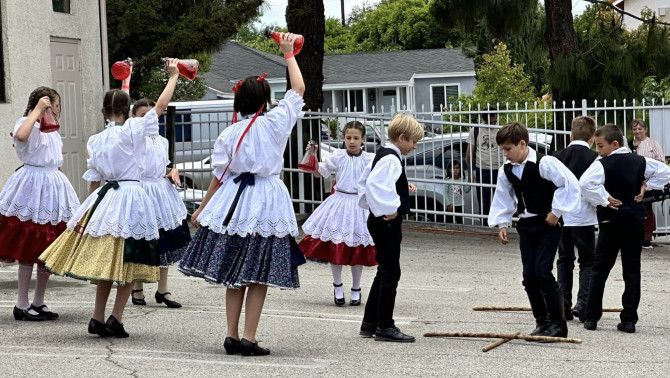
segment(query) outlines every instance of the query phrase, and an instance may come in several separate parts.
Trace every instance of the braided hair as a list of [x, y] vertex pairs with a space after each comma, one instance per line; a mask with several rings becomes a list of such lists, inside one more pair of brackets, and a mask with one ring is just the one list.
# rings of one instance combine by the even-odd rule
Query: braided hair
[[130, 112], [130, 98], [128, 94], [119, 89], [114, 89], [107, 92], [104, 97], [103, 102], [102, 114], [106, 120], [114, 116], [124, 116], [124, 121], [129, 118]]
[[51, 88], [47, 87], [38, 87], [30, 94], [27, 106], [23, 116], [27, 117], [32, 110], [34, 109], [41, 98], [47, 96], [48, 96], [53, 104], [57, 98], [61, 98], [57, 91]]

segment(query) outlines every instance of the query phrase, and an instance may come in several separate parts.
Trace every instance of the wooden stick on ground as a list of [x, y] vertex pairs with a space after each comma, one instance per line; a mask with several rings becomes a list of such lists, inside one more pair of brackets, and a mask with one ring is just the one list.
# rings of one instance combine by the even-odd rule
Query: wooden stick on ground
[[[474, 306], [472, 311], [531, 311], [530, 307], [506, 306]], [[622, 312], [622, 308], [603, 308], [602, 311], [605, 312]]]
[[506, 339], [520, 339], [529, 341], [548, 342], [582, 343], [581, 339], [567, 338], [556, 337], [523, 335], [507, 334], [483, 333], [440, 333], [435, 332], [431, 333], [425, 333], [423, 337], [449, 337], [472, 338], [483, 338]]
[[[499, 346], [513, 339], [509, 338], [504, 338], [485, 346], [482, 350], [482, 352], [486, 352]], [[520, 332], [518, 332], [513, 335], [516, 336], [520, 335]]]

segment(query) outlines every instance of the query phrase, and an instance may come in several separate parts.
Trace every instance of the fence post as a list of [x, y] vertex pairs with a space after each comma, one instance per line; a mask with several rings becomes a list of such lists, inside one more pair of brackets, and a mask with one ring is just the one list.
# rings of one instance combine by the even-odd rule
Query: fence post
[[[299, 214], [305, 214], [305, 203], [303, 202], [305, 199], [305, 182], [304, 173], [300, 172], [298, 175], [298, 183], [299, 199], [301, 202], [299, 202]], [[297, 140], [298, 160], [299, 163], [302, 160], [304, 151], [303, 148], [304, 144], [303, 139], [303, 121], [302, 117], [297, 119], [298, 124], [296, 129], [297, 131]]]
[[176, 106], [168, 106], [166, 115], [165, 120], [165, 136], [168, 141], [168, 154], [170, 162], [169, 167], [172, 167], [175, 162], [175, 134], [176, 112]]
[[582, 116], [588, 116], [587, 111], [587, 101], [586, 99], [582, 99]]

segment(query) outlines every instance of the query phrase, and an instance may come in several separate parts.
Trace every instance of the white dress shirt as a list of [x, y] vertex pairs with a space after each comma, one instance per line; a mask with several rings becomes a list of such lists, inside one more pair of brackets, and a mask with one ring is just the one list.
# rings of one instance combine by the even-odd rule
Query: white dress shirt
[[[605, 207], [609, 206], [609, 199], [610, 195], [604, 187], [605, 179], [604, 167], [600, 161], [595, 161], [584, 173], [579, 181], [581, 188], [583, 198], [595, 206], [599, 205]], [[670, 168], [665, 163], [649, 158], [645, 157], [646, 163], [645, 173], [644, 175], [648, 190], [657, 189], [662, 189], [670, 180]], [[630, 150], [626, 147], [622, 147], [612, 152], [612, 154], [621, 154], [630, 153]]]
[[[579, 203], [576, 199], [580, 198], [579, 183], [573, 173], [562, 163], [557, 158], [550, 156], [544, 156], [539, 164], [539, 173], [542, 178], [550, 181], [557, 187], [552, 202], [552, 213], [559, 218], [566, 212], [575, 211]], [[512, 185], [506, 177], [503, 166], [498, 171], [498, 181], [489, 214], [488, 223], [491, 227], [497, 226], [501, 228], [511, 226], [512, 218], [517, 208], [517, 200]], [[512, 163], [512, 173], [521, 180], [527, 161], [536, 163], [537, 155], [534, 149], [528, 147], [528, 155], [522, 163]], [[530, 213], [527, 208], [523, 214], [518, 215], [521, 219], [536, 216], [546, 217], [546, 214], [538, 214]], [[511, 163], [507, 159], [505, 163]]]
[[[578, 227], [596, 225], [598, 224], [596, 209], [596, 207], [584, 199], [581, 195], [577, 210], [563, 213], [563, 218], [564, 226], [571, 227]], [[580, 145], [590, 149], [590, 145], [586, 142], [581, 140], [575, 140], [568, 145], [568, 147], [575, 145]]]
[[[380, 159], [375, 166], [373, 171], [372, 166], [373, 160], [367, 165], [358, 182], [359, 206], [370, 210], [372, 214], [377, 217], [395, 214], [400, 206], [400, 198], [396, 191], [396, 182], [402, 174], [402, 166], [400, 160], [396, 157], [392, 155], [387, 155]], [[384, 147], [393, 149], [401, 159], [402, 155], [398, 147], [388, 142]]]

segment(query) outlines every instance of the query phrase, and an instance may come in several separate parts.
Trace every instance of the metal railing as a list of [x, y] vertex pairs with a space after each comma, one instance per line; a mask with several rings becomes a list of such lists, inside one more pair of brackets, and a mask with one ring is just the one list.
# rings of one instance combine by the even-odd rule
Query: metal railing
[[[469, 132], [479, 127], [479, 133], [490, 133], [492, 139], [496, 130], [506, 123], [514, 121], [527, 125], [530, 135], [530, 146], [545, 154], [550, 154], [558, 147], [562, 148], [570, 142], [568, 131], [555, 130], [554, 125], [561, 124], [563, 129], [569, 130], [570, 119], [584, 114], [593, 117], [598, 125], [615, 122], [627, 137], [630, 133], [630, 120], [637, 118], [647, 121], [649, 135], [660, 142], [666, 152], [670, 152], [670, 105], [643, 102], [580, 101], [569, 104], [560, 104], [544, 102], [531, 104], [495, 104], [496, 110], [488, 110], [488, 105], [451, 104], [441, 112], [412, 111], [391, 109], [385, 113], [368, 113], [329, 111], [306, 112], [305, 117], [299, 120], [286, 147], [283, 177], [298, 214], [308, 214], [330, 194], [335, 178], [317, 179], [297, 168], [308, 140], [319, 142], [319, 152], [321, 160], [338, 148], [343, 148], [342, 128], [348, 121], [358, 121], [366, 125], [365, 151], [374, 152], [387, 142], [386, 127], [395, 114], [400, 112], [412, 115], [424, 126], [425, 138], [417, 144], [417, 149], [404, 158], [408, 180], [419, 188], [411, 197], [412, 220], [429, 223], [451, 224], [460, 223], [466, 226], [486, 225], [487, 213], [481, 210], [485, 198], [491, 199], [495, 189], [495, 179], [488, 182], [481, 179], [489, 175], [496, 178], [497, 169], [503, 162], [502, 153], [495, 155], [495, 147], [479, 153], [483, 159], [494, 162], [488, 167], [475, 166], [470, 176], [467, 156]], [[211, 167], [206, 163], [218, 134], [230, 124], [231, 112], [222, 111], [213, 118], [212, 111], [178, 111], [174, 112], [174, 126], [168, 121], [167, 130], [173, 128], [183, 134], [175, 133], [175, 140], [174, 155], [179, 156], [177, 165], [192, 189], [205, 190], [211, 178]], [[658, 234], [670, 234], [670, 219], [667, 208], [663, 209], [661, 203], [655, 203]], [[461, 168], [461, 178], [456, 178], [449, 168], [457, 161]], [[462, 205], [453, 204], [451, 192], [462, 193]], [[493, 114], [497, 114], [497, 121], [490, 126], [483, 121]], [[198, 138], [197, 143], [184, 143], [189, 126], [192, 142]], [[191, 200], [198, 202], [198, 193], [191, 193]], [[489, 140], [489, 147], [496, 141]]]

